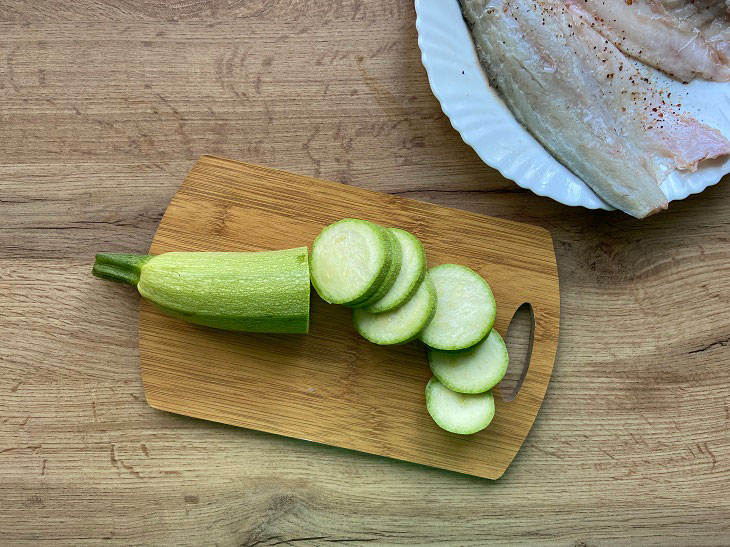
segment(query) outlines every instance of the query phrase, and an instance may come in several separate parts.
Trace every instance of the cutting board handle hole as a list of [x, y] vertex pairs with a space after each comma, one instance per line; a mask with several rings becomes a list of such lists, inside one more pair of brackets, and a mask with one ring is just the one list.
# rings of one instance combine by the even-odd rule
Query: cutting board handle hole
[[535, 326], [533, 309], [530, 303], [523, 303], [514, 314], [504, 337], [509, 356], [509, 363], [507, 372], [499, 384], [499, 391], [503, 400], [507, 402], [512, 401], [518, 393], [527, 373], [532, 352]]

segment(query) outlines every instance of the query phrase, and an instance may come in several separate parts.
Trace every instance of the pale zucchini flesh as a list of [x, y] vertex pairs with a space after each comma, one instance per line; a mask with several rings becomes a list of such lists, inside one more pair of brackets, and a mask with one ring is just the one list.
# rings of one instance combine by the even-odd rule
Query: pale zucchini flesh
[[372, 296], [380, 287], [389, 273], [393, 255], [391, 240], [384, 228], [368, 221], [357, 219], [343, 219], [324, 228], [313, 243], [310, 261], [312, 284], [322, 299], [333, 304], [351, 305], [363, 302]]
[[416, 338], [432, 319], [437, 304], [436, 291], [430, 278], [426, 275], [419, 288], [411, 299], [405, 304], [393, 310], [377, 314], [370, 313], [363, 309], [354, 309], [353, 320], [356, 329], [364, 338], [376, 344], [385, 345], [399, 344], [408, 342]]
[[380, 301], [387, 292], [392, 288], [400, 273], [402, 265], [402, 250], [400, 242], [391, 229], [386, 228], [385, 231], [391, 243], [392, 257], [390, 268], [381, 285], [370, 297], [363, 302], [354, 305], [351, 307], [368, 307], [374, 303]]
[[401, 250], [401, 265], [400, 270], [392, 286], [382, 297], [366, 308], [369, 313], [381, 313], [394, 309], [408, 301], [418, 289], [426, 273], [426, 255], [423, 245], [417, 237], [405, 230], [394, 228], [387, 228], [398, 240]]
[[492, 328], [496, 315], [496, 304], [491, 289], [485, 280], [477, 273], [465, 266], [450, 264], [445, 264], [432, 268], [429, 272], [437, 291], [438, 301], [436, 312], [433, 319], [420, 335], [420, 339], [428, 346], [437, 349], [448, 351], [462, 350], [471, 347], [483, 339]]
[[488, 336], [471, 348], [463, 352], [452, 352], [430, 349], [428, 355], [430, 368], [434, 375], [440, 382], [453, 391], [468, 394], [482, 393], [491, 389], [501, 381], [507, 371], [509, 359], [506, 346], [502, 338], [496, 330], [492, 329]]
[[429, 413], [438, 426], [451, 433], [466, 435], [477, 433], [487, 427], [491, 422], [495, 413], [494, 397], [490, 391], [477, 394], [465, 394], [454, 392], [442, 384], [437, 378], [433, 377], [429, 381], [425, 390], [426, 405]]

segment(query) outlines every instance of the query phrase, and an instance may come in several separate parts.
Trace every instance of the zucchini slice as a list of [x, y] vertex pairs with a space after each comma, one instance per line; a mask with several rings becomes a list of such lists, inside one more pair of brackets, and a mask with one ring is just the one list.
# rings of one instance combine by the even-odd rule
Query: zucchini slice
[[371, 313], [381, 313], [394, 309], [408, 301], [418, 289], [426, 273], [426, 255], [422, 244], [418, 238], [405, 230], [394, 228], [387, 229], [392, 233], [400, 244], [401, 252], [401, 262], [400, 271], [391, 288], [378, 300], [365, 309]]
[[455, 392], [449, 389], [434, 377], [429, 380], [425, 390], [426, 403], [428, 412], [439, 427], [452, 433], [465, 435], [477, 433], [487, 427], [491, 422], [495, 413], [494, 395], [489, 391], [477, 394], [464, 394]]
[[322, 299], [332, 304], [352, 305], [367, 300], [380, 288], [389, 273], [393, 257], [392, 242], [385, 229], [373, 223], [358, 219], [343, 219], [324, 228], [314, 241], [310, 260], [312, 284]]
[[399, 344], [408, 342], [416, 338], [432, 319], [436, 308], [436, 291], [432, 282], [427, 274], [414, 296], [405, 304], [391, 311], [377, 314], [372, 314], [361, 308], [354, 310], [353, 319], [355, 328], [364, 338], [376, 344], [385, 345]]
[[437, 290], [438, 304], [434, 318], [425, 330], [421, 333], [420, 338], [425, 344], [435, 349], [450, 351], [466, 349], [481, 341], [491, 330], [496, 316], [496, 303], [489, 285], [481, 276], [466, 266], [451, 264], [445, 264], [433, 268], [428, 272]]
[[430, 367], [435, 377], [445, 386], [455, 392], [467, 394], [483, 393], [493, 388], [504, 376], [508, 367], [508, 355], [506, 346], [502, 338], [496, 330], [492, 329], [486, 338], [465, 352], [446, 352], [438, 350], [430, 349], [428, 356]]
[[398, 277], [401, 270], [402, 262], [402, 249], [399, 241], [390, 229], [385, 228], [386, 233], [391, 242], [392, 252], [393, 255], [390, 268], [383, 282], [373, 295], [363, 302], [350, 306], [353, 307], [368, 307], [382, 299], [385, 294], [392, 288]]

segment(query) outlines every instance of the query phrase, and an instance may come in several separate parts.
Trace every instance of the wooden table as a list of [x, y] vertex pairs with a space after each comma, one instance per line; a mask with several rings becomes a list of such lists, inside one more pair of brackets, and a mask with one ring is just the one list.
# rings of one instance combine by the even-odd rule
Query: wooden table
[[[727, 546], [730, 537], [730, 179], [643, 222], [617, 214], [569, 208], [524, 191], [483, 165], [453, 130], [430, 92], [416, 44], [415, 15], [410, 0], [142, 2], [35, 2], [7, 0], [0, 4], [0, 521], [2, 545], [353, 545]], [[89, 271], [96, 250], [145, 252], [166, 205], [195, 160], [207, 152], [446, 205], [546, 226], [554, 234], [562, 286], [562, 331], [558, 358], [546, 401], [525, 446], [503, 478], [495, 482], [158, 412], [145, 405], [138, 366], [138, 303], [131, 290], [92, 278]]]

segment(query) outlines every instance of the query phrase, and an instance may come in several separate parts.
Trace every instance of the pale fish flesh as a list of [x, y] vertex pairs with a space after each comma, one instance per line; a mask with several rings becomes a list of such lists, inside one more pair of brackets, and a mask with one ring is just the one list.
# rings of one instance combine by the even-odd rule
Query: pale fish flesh
[[[682, 81], [689, 82], [696, 76], [715, 81], [730, 81], [730, 67], [727, 42], [720, 29], [728, 26], [722, 2], [705, 0], [682, 2], [666, 0], [567, 0], [564, 4], [579, 6], [592, 27], [625, 53], [661, 70]], [[722, 18], [711, 31], [710, 26], [718, 17]], [[699, 27], [706, 27], [704, 33]]]
[[730, 63], [730, 17], [728, 13], [730, 9], [730, 0], [663, 0], [664, 6], [678, 19], [690, 27], [698, 30], [702, 36], [717, 52], [724, 63]]
[[633, 216], [641, 218], [667, 207], [667, 200], [658, 185], [671, 169], [695, 169], [701, 160], [730, 153], [730, 143], [719, 132], [677, 112], [623, 54], [585, 22], [576, 8], [555, 0], [460, 0], [465, 17], [472, 31], [478, 53], [492, 85], [500, 94], [517, 119], [557, 159], [583, 180], [605, 201]]

